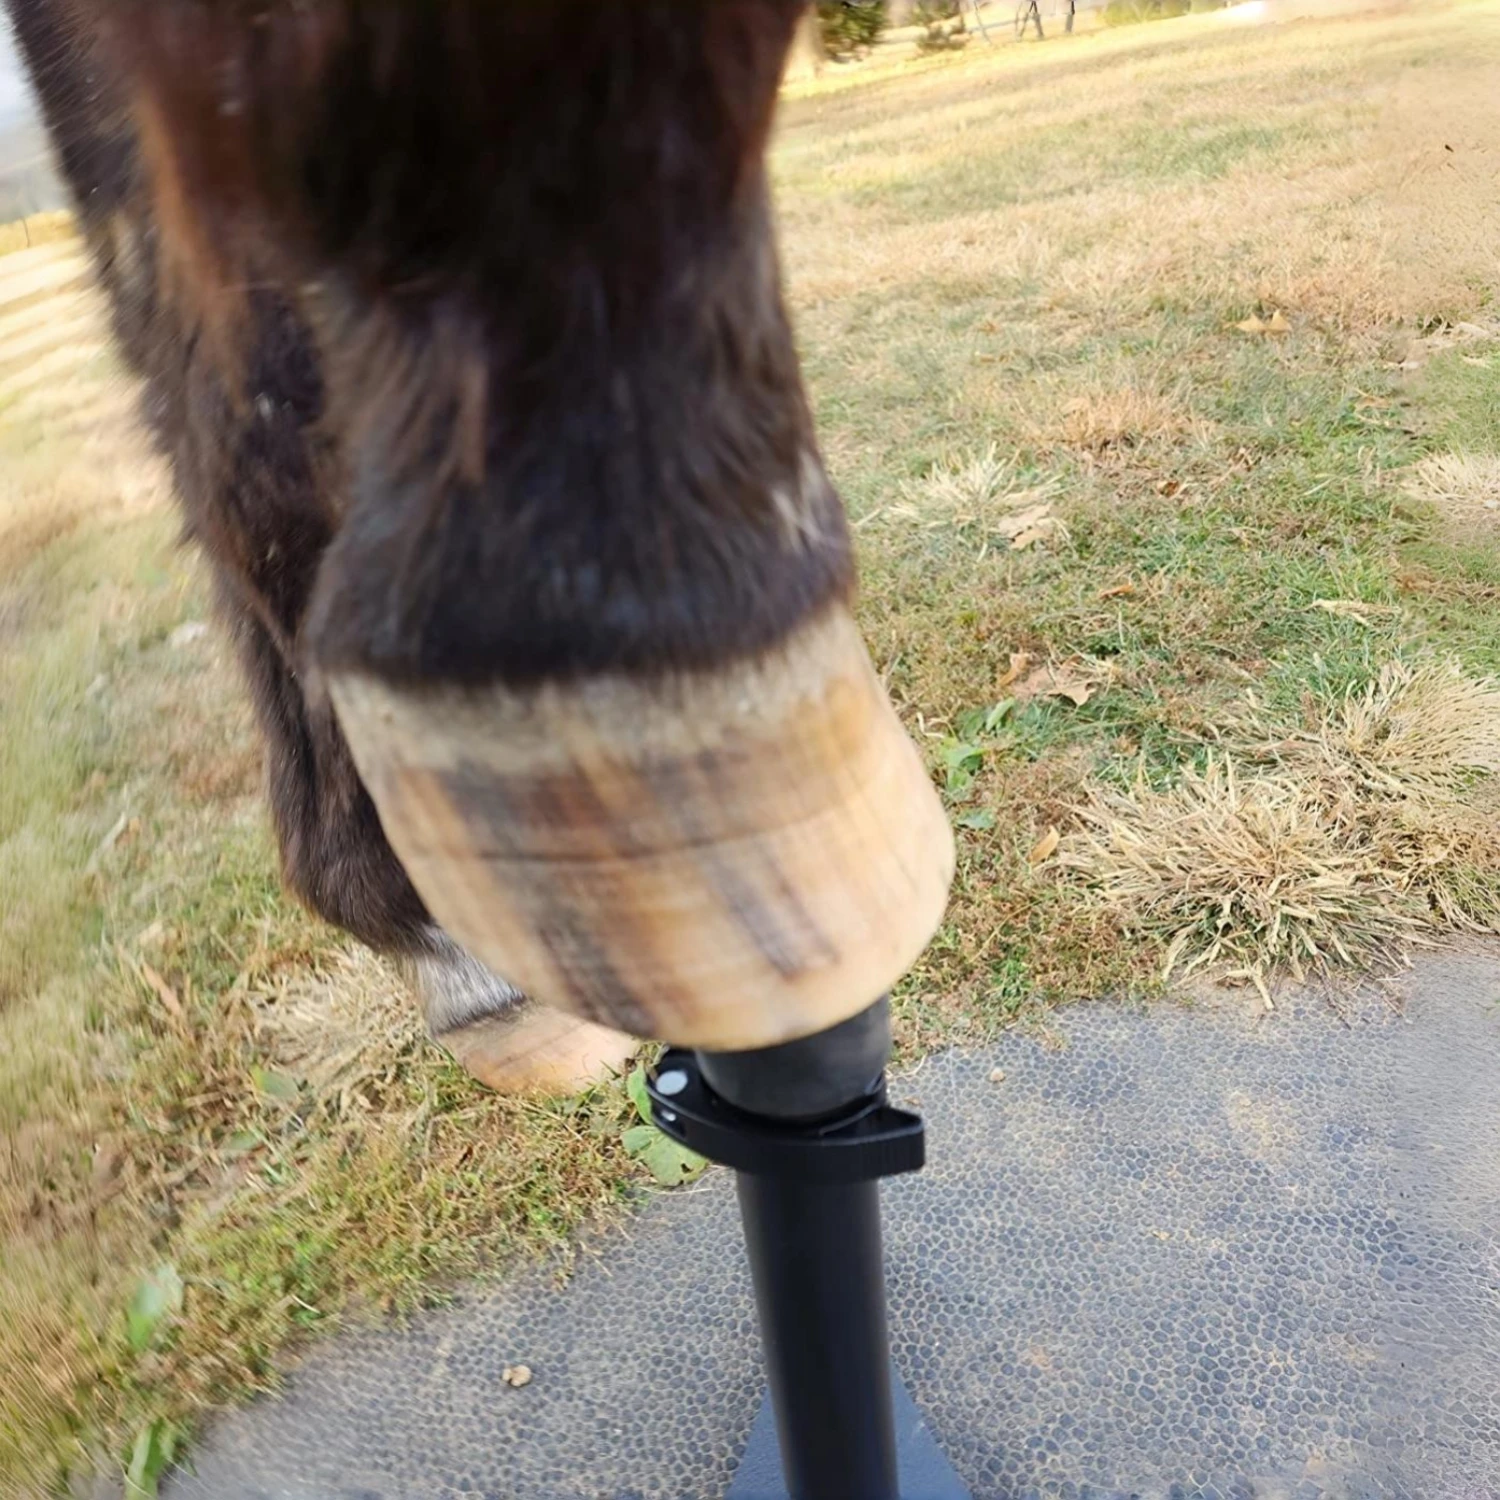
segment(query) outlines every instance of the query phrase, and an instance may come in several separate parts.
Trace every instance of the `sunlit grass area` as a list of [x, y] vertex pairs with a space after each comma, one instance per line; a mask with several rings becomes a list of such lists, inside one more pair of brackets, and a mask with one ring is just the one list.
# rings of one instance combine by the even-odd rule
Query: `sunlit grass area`
[[[1486, 2], [1255, 28], [1212, 17], [874, 65], [791, 91], [773, 163], [793, 307], [829, 465], [850, 503], [864, 570], [861, 616], [878, 665], [949, 803], [962, 850], [950, 920], [897, 999], [905, 1052], [983, 1036], [1076, 997], [1152, 993], [1174, 976], [1212, 971], [1269, 1004], [1287, 974], [1387, 966], [1412, 943], [1494, 926], [1500, 905], [1500, 831], [1492, 782], [1500, 668], [1500, 262], [1493, 110], [1500, 76], [1500, 4]], [[0, 1483], [4, 1495], [55, 1492], [91, 1466], [134, 1467], [145, 1490], [176, 1438], [216, 1404], [265, 1387], [304, 1340], [545, 1250], [561, 1257], [583, 1216], [620, 1211], [647, 1178], [621, 1141], [635, 1114], [621, 1086], [547, 1105], [495, 1101], [426, 1043], [397, 976], [298, 910], [281, 892], [259, 789], [259, 752], [198, 563], [178, 545], [163, 466], [143, 448], [74, 243], [60, 240], [0, 257]]]
[[70, 239], [75, 235], [71, 215], [62, 210], [30, 215], [26, 220], [0, 224], [0, 255]]

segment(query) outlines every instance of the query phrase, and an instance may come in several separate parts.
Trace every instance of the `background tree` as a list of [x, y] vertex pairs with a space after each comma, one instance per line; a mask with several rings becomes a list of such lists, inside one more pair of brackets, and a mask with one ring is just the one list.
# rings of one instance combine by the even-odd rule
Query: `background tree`
[[884, 0], [818, 0], [816, 11], [823, 44], [830, 56], [846, 57], [873, 46], [884, 28], [887, 20]]

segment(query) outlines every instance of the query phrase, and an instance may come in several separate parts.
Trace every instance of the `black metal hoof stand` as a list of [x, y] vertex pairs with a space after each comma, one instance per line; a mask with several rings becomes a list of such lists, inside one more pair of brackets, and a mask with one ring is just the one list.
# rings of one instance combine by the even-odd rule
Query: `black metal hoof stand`
[[885, 999], [829, 1031], [785, 1045], [741, 1053], [667, 1051], [650, 1086], [655, 1119], [661, 1130], [711, 1160], [734, 1169], [765, 1354], [769, 1392], [736, 1473], [729, 1500], [969, 1500], [967, 1492], [935, 1444], [890, 1362], [880, 1222], [879, 1180], [923, 1167], [926, 1149], [921, 1117], [888, 1104], [884, 1075], [892, 1041]]

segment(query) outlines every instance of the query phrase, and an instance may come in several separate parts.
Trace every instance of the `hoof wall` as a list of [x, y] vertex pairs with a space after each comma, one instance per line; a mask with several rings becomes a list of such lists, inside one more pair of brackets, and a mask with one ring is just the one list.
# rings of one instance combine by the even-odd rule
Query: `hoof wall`
[[635, 1038], [536, 1004], [524, 1004], [507, 1014], [482, 1018], [434, 1037], [472, 1077], [496, 1092], [509, 1095], [530, 1093], [575, 1094], [625, 1069], [640, 1044]]

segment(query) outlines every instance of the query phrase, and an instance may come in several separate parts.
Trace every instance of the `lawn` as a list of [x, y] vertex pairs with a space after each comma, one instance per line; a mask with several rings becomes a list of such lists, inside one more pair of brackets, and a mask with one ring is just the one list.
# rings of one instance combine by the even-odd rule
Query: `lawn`
[[[1500, 154], [1493, 145], [1500, 2], [1253, 27], [1228, 14], [840, 70], [789, 90], [774, 159], [786, 271], [825, 448], [856, 525], [864, 573], [861, 620], [903, 718], [924, 748], [960, 831], [960, 867], [948, 923], [896, 998], [905, 1054], [1043, 1019], [1049, 1006], [1087, 995], [1156, 995], [1197, 963], [1271, 1004], [1286, 974], [1392, 964], [1410, 943], [1493, 926], [1500, 907], [1500, 830], [1491, 783], [1500, 742], [1500, 420]], [[268, 1387], [299, 1345], [348, 1321], [421, 1306], [459, 1279], [566, 1246], [584, 1216], [623, 1212], [646, 1179], [621, 1142], [635, 1115], [623, 1086], [552, 1104], [495, 1101], [426, 1044], [396, 976], [283, 897], [259, 792], [259, 754], [197, 563], [177, 544], [165, 473], [131, 428], [130, 397], [66, 240], [0, 257], [0, 1397], [0, 1491], [53, 1494], [91, 1467], [135, 1462], [146, 1489], [167, 1446], [214, 1405]]]

